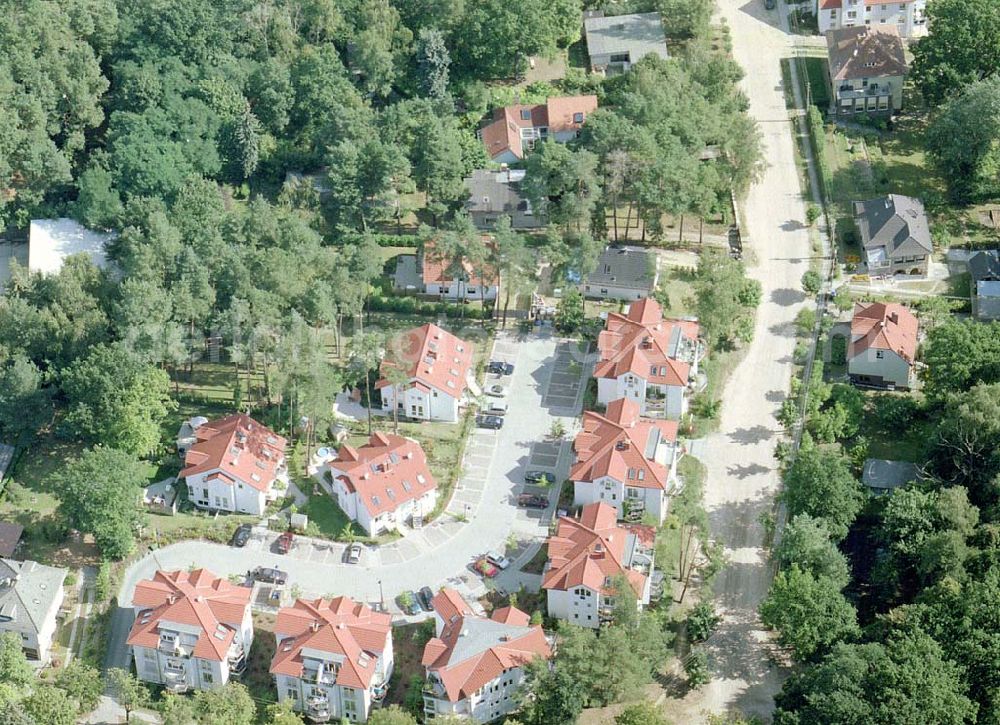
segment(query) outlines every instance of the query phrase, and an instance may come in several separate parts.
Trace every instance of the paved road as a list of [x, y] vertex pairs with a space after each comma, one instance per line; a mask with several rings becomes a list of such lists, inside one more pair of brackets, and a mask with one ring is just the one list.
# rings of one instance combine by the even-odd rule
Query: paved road
[[808, 267], [810, 244], [804, 224], [805, 208], [795, 164], [792, 130], [781, 87], [780, 58], [791, 56], [789, 36], [778, 27], [778, 11], [766, 12], [761, 0], [719, 0], [720, 12], [732, 28], [733, 54], [747, 74], [742, 85], [750, 100], [750, 110], [762, 133], [767, 170], [748, 195], [745, 220], [752, 251], [750, 274], [763, 284], [763, 300], [756, 323], [754, 341], [724, 390], [720, 431], [705, 439], [702, 459], [709, 468], [705, 496], [713, 538], [724, 543], [730, 563], [717, 579], [716, 596], [725, 620], [708, 647], [714, 680], [681, 701], [668, 701], [668, 714], [678, 722], [702, 722], [711, 714], [734, 709], [768, 718], [773, 710], [773, 696], [779, 689], [784, 675], [769, 663], [769, 639], [755, 614], [772, 578], [762, 545], [764, 533], [758, 516], [772, 509], [774, 495], [780, 483], [772, 454], [779, 435], [774, 415], [789, 388], [794, 344], [793, 320], [805, 301], [799, 280]]
[[[132, 565], [124, 575], [118, 601], [122, 605], [113, 619], [106, 666], [128, 665], [124, 641], [131, 623], [131, 596], [138, 581], [150, 577], [155, 570], [204, 566], [221, 575], [241, 574], [257, 566], [275, 566], [289, 572], [289, 585], [297, 585], [305, 596], [344, 594], [362, 601], [379, 602], [381, 581], [386, 603], [394, 610], [393, 599], [402, 591], [447, 584], [481, 594], [483, 583], [467, 569], [474, 559], [490, 549], [505, 550], [509, 538], [517, 539], [521, 550], [546, 536], [553, 509], [532, 511], [516, 508], [516, 496], [525, 489], [522, 478], [527, 468], [551, 470], [556, 480], [563, 480], [569, 472], [570, 443], [544, 441], [555, 419], [571, 431], [579, 414], [587, 365], [576, 362], [575, 343], [563, 342], [549, 335], [534, 335], [521, 342], [511, 335], [499, 337], [494, 356], [516, 364], [514, 375], [505, 380], [509, 410], [502, 431], [475, 430], [466, 452], [464, 469], [448, 511], [466, 518], [465, 522], [448, 515], [390, 545], [367, 550], [358, 566], [343, 563], [343, 546], [324, 542], [319, 546], [302, 537], [289, 555], [276, 554], [270, 545], [275, 535], [262, 532], [244, 549], [199, 541], [183, 542], [160, 549]], [[555, 500], [556, 486], [544, 491]]]

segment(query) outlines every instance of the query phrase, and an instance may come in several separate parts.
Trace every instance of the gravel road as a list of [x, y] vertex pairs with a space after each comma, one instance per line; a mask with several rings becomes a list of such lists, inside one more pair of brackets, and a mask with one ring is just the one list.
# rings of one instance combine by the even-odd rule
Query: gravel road
[[744, 222], [750, 237], [749, 273], [764, 285], [753, 343], [724, 390], [720, 431], [707, 439], [703, 458], [708, 468], [705, 498], [714, 539], [725, 544], [729, 564], [716, 581], [716, 597], [725, 620], [707, 646], [713, 673], [713, 681], [681, 700], [668, 700], [668, 712], [675, 722], [701, 722], [708, 714], [736, 710], [768, 718], [773, 710], [773, 697], [782, 683], [783, 673], [770, 662], [768, 639], [755, 613], [769, 586], [771, 572], [762, 544], [764, 532], [758, 516], [771, 509], [779, 481], [772, 452], [780, 434], [774, 415], [789, 388], [794, 344], [794, 317], [806, 301], [799, 284], [810, 254], [808, 231], [804, 226], [805, 208], [795, 163], [792, 129], [781, 86], [780, 58], [791, 56], [791, 37], [779, 28], [779, 11], [785, 10], [765, 11], [762, 0], [719, 0], [719, 11], [731, 27], [734, 57], [747, 73], [742, 85], [750, 100], [750, 112], [757, 121], [763, 138], [767, 169], [747, 197]]

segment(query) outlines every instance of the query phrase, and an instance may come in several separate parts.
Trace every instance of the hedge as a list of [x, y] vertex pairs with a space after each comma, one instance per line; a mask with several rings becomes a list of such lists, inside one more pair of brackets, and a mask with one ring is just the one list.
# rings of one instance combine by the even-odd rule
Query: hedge
[[453, 303], [427, 301], [412, 297], [395, 297], [374, 295], [368, 299], [368, 309], [373, 312], [388, 312], [432, 316], [438, 316], [443, 315], [450, 318], [463, 318], [473, 320], [483, 320], [492, 318], [492, 309], [483, 310], [479, 301], [470, 301], [463, 310], [462, 305]]
[[817, 168], [821, 189], [821, 193], [825, 199], [828, 192], [830, 175], [829, 167], [825, 152], [825, 132], [823, 114], [814, 106], [809, 106], [806, 115], [806, 123]]
[[[368, 235], [381, 247], [404, 247], [416, 249], [419, 245], [421, 239], [417, 235], [409, 234], [405, 234], [397, 235], [393, 234], [372, 232]], [[350, 233], [334, 239], [336, 243], [342, 246], [348, 246], [355, 243], [364, 235]]]

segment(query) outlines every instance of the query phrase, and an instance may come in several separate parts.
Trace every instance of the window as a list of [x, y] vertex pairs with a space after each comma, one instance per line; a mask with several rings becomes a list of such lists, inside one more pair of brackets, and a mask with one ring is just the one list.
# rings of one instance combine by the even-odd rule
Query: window
[[531, 120], [531, 110], [526, 108], [521, 110], [520, 115], [521, 120], [525, 120], [527, 121]]
[[606, 288], [602, 288], [599, 292], [603, 295], [607, 295], [608, 294], [608, 290]]
[[657, 366], [653, 365], [650, 368], [650, 374], [652, 375], [656, 375], [657, 373]]
[[581, 112], [577, 112], [573, 114], [573, 122], [578, 124], [583, 123], [584, 119], [584, 114]]
[[610, 59], [610, 63], [626, 63], [630, 62], [630, 53], [619, 53], [617, 54], [611, 54]]
[[204, 684], [211, 684], [214, 682], [213, 678], [211, 674], [206, 672], [202, 672], [202, 679]]
[[298, 700], [298, 692], [295, 688], [289, 687], [286, 690], [286, 697], [289, 699]]
[[889, 105], [888, 103], [889, 99], [888, 96], [881, 96], [878, 100], [878, 110], [887, 110]]
[[876, 359], [884, 359], [884, 351], [882, 350], [877, 350], [876, 353]]
[[857, 15], [856, 11], [848, 11], [847, 15], [848, 19], [853, 19], [857, 17]]

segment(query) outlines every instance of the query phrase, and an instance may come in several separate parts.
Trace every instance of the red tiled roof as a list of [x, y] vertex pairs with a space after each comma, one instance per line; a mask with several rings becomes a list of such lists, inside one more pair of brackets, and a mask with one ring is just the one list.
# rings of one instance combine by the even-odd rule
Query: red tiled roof
[[494, 610], [491, 614], [490, 618], [495, 621], [516, 626], [528, 626], [530, 623], [530, 617], [523, 611], [511, 606], [507, 606]]
[[833, 9], [840, 9], [844, 0], [821, 0], [820, 5], [820, 9], [826, 10]]
[[[422, 271], [422, 279], [425, 284], [450, 284], [455, 280], [450, 273], [448, 261], [437, 254], [436, 247], [432, 240], [424, 243], [424, 248], [420, 256]], [[483, 279], [476, 273], [480, 270], [474, 270], [469, 261], [463, 258], [462, 265], [466, 275], [465, 281], [467, 285], [479, 286], [484, 284]], [[495, 274], [494, 278], [485, 283], [489, 286], [496, 284]], [[492, 242], [489, 237], [484, 235], [488, 247], [492, 246]]]
[[366, 689], [371, 685], [375, 672], [377, 658], [383, 654], [389, 644], [391, 629], [391, 618], [389, 614], [375, 612], [367, 606], [342, 596], [333, 599], [297, 600], [293, 606], [279, 609], [274, 632], [280, 641], [270, 667], [270, 673], [301, 677], [304, 666], [304, 648], [343, 656], [343, 661], [338, 672], [336, 681], [338, 685]]
[[381, 364], [380, 371], [383, 376], [376, 384], [377, 388], [388, 387], [391, 383], [384, 377], [387, 369], [399, 364], [405, 364], [410, 380], [435, 389], [459, 399], [467, 386], [466, 378], [473, 359], [473, 345], [432, 324], [428, 324], [409, 330], [395, 337], [392, 342], [392, 351]]
[[[480, 137], [490, 156], [494, 158], [509, 150], [516, 158], [522, 158], [524, 154], [520, 134], [521, 128], [547, 128], [551, 134], [580, 129], [582, 123], [574, 120], [575, 114], [582, 113], [584, 119], [598, 107], [597, 97], [593, 95], [555, 97], [547, 99], [546, 104], [528, 105], [517, 104], [495, 109], [492, 121], [480, 129]], [[529, 117], [524, 119], [521, 112], [526, 112]]]
[[268, 491], [275, 478], [278, 470], [284, 462], [285, 439], [245, 414], [236, 414], [203, 424], [195, 432], [197, 440], [185, 454], [185, 467], [178, 475], [186, 477], [218, 468], [228, 478], [261, 491]]
[[[248, 587], [236, 586], [205, 569], [199, 569], [192, 571], [157, 571], [152, 579], [142, 581], [137, 585], [133, 597], [133, 605], [145, 611], [134, 621], [126, 644], [156, 649], [159, 644], [158, 624], [163, 621], [198, 627], [200, 631], [193, 653], [193, 657], [222, 661], [227, 655], [230, 646], [250, 604], [251, 591]], [[145, 610], [150, 610], [147, 617]]]
[[542, 589], [568, 590], [581, 585], [598, 592], [609, 591], [604, 582], [619, 575], [624, 575], [638, 595], [642, 594], [646, 577], [639, 572], [627, 568], [622, 564], [628, 532], [632, 529], [643, 542], [649, 539], [648, 527], [630, 527], [618, 526], [616, 522], [617, 513], [614, 507], [602, 502], [584, 506], [579, 519], [560, 517], [555, 535], [549, 537], [547, 544], [550, 568], [543, 575]]
[[457, 620], [457, 618], [467, 615], [473, 615], [474, 612], [462, 596], [455, 590], [445, 587], [440, 590], [432, 599], [431, 605], [434, 610], [442, 619], [446, 623]]
[[667, 489], [669, 471], [667, 466], [647, 457], [647, 447], [654, 441], [663, 440], [676, 443], [678, 425], [677, 421], [644, 419], [640, 417], [638, 404], [630, 399], [622, 398], [609, 403], [605, 416], [591, 410], [584, 413], [581, 432], [577, 434], [573, 444], [577, 459], [570, 471], [570, 479], [574, 481], [592, 481], [608, 475], [630, 487]]
[[849, 356], [852, 358], [870, 349], [892, 350], [909, 363], [914, 361], [917, 349], [918, 322], [914, 315], [905, 307], [897, 303], [856, 303], [851, 324], [851, 339]]
[[[664, 319], [659, 304], [651, 299], [643, 299], [630, 305], [628, 315], [609, 313], [605, 328], [598, 336], [598, 348], [600, 357], [593, 374], [595, 378], [617, 378], [629, 371], [653, 384], [683, 386], [687, 384], [690, 371], [690, 364], [671, 356], [671, 344], [677, 334], [696, 342], [699, 332], [698, 322], [684, 320]], [[651, 372], [655, 366], [656, 374]]]
[[356, 449], [347, 445], [342, 446], [336, 459], [328, 463], [336, 480], [343, 482], [349, 492], [357, 494], [359, 500], [373, 517], [385, 512], [394, 510], [402, 503], [415, 499], [436, 488], [436, 482], [428, 467], [425, 454], [420, 445], [414, 440], [396, 435], [375, 432], [366, 445]]
[[[449, 702], [455, 702], [468, 697], [508, 669], [524, 666], [537, 657], [551, 658], [552, 652], [540, 626], [527, 626], [528, 616], [516, 609], [503, 614], [503, 618], [482, 619], [467, 612], [456, 619], [448, 619], [439, 636], [429, 640], [425, 646], [421, 664], [439, 676]], [[446, 605], [448, 613], [455, 608], [455, 598], [462, 599], [457, 593], [446, 589], [441, 593], [450, 592], [444, 597], [435, 597], [434, 602]]]

